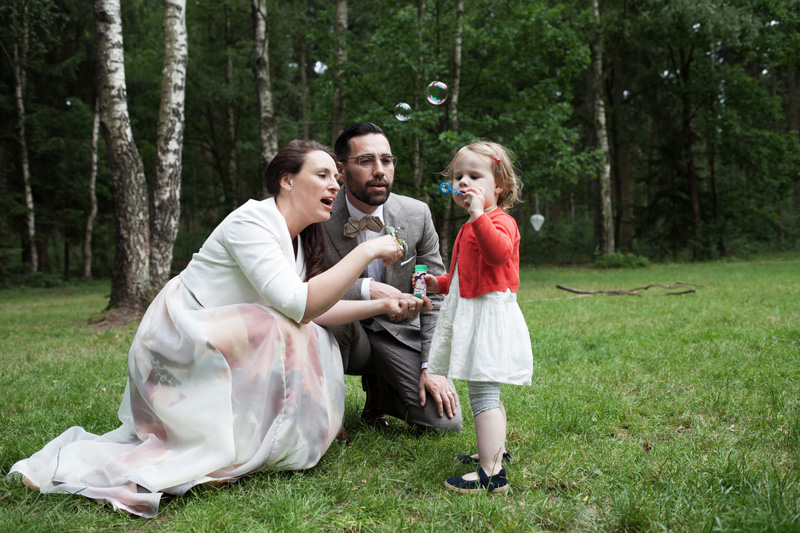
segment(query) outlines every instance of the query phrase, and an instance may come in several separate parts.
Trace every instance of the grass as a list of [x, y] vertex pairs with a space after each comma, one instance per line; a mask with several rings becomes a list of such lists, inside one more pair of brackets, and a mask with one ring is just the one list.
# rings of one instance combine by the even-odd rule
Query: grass
[[[452, 457], [475, 449], [472, 416], [465, 407], [465, 431], [457, 435], [417, 437], [396, 420], [386, 432], [366, 429], [357, 417], [364, 398], [357, 379], [348, 377], [345, 424], [351, 435], [350, 446], [335, 443], [317, 466], [309, 471], [257, 473], [223, 488], [198, 487], [183, 497], [165, 497], [155, 520], [137, 519], [82, 497], [40, 494], [25, 488], [17, 479], [0, 478], [0, 530], [19, 531], [541, 531], [800, 531], [800, 256], [785, 254], [751, 261], [651, 266], [640, 270], [600, 270], [573, 268], [523, 269], [519, 301], [528, 322], [534, 353], [534, 379], [532, 387], [504, 387], [503, 396], [509, 418], [508, 446], [515, 458], [508, 468], [513, 490], [507, 497], [461, 496], [443, 489], [443, 478], [465, 472]], [[96, 334], [85, 322], [107, 303], [107, 284], [94, 283], [57, 290], [0, 290], [0, 474], [4, 475], [15, 461], [28, 456], [69, 426], [79, 425], [96, 434], [117, 428], [116, 411], [125, 386], [126, 354], [136, 326]], [[708, 285], [692, 295], [666, 296], [657, 287], [644, 292], [642, 297], [602, 295], [583, 297], [554, 288], [557, 283], [581, 289], [628, 289], [654, 282], [669, 284], [677, 280]], [[467, 401], [465, 383], [456, 383], [463, 403]]]

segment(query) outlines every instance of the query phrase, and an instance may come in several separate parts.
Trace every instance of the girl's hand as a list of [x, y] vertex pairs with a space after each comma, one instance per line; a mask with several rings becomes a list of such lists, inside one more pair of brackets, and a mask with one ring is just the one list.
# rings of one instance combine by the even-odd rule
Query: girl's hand
[[469, 221], [473, 221], [484, 212], [485, 203], [484, 188], [477, 186], [472, 186], [462, 190], [466, 194], [462, 195], [455, 195], [454, 199], [457, 204], [467, 210], [470, 215]]
[[425, 274], [424, 277], [426, 285], [426, 290], [433, 293], [438, 294], [440, 289], [438, 281], [435, 276], [429, 274]]
[[393, 264], [403, 256], [403, 248], [394, 237], [388, 235], [366, 241], [358, 246], [366, 247], [372, 259], [383, 259], [386, 266]]

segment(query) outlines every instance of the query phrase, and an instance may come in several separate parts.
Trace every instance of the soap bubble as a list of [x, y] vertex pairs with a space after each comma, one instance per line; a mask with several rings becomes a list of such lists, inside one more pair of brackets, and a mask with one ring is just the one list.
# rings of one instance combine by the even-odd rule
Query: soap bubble
[[442, 104], [447, 99], [448, 93], [448, 88], [446, 84], [440, 81], [432, 81], [427, 87], [427, 99], [431, 104], [438, 105]]
[[412, 109], [410, 105], [404, 102], [399, 102], [395, 107], [395, 116], [397, 120], [402, 121], [408, 121], [410, 118], [412, 113]]

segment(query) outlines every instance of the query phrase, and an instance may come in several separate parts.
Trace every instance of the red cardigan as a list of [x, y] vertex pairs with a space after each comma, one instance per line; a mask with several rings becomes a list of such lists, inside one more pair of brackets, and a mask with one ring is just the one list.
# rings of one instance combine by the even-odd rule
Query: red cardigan
[[512, 292], [517, 292], [519, 285], [519, 256], [520, 234], [514, 218], [498, 208], [470, 222], [464, 224], [459, 232], [453, 247], [449, 272], [436, 278], [439, 284], [439, 293], [448, 293], [452, 274], [457, 262], [459, 270], [459, 292], [463, 298], [473, 298], [492, 291], [505, 291], [510, 288]]

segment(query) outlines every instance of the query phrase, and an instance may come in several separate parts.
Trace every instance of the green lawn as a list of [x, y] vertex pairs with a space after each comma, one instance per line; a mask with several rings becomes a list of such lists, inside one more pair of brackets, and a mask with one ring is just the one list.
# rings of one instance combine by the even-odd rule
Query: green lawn
[[[164, 497], [159, 516], [151, 520], [134, 518], [82, 497], [41, 495], [4, 476], [14, 462], [31, 454], [69, 426], [78, 425], [98, 434], [117, 428], [116, 412], [125, 384], [127, 351], [136, 326], [96, 334], [86, 322], [107, 303], [108, 284], [97, 283], [60, 289], [0, 290], [0, 531], [117, 531], [520, 531], [556, 530], [561, 531], [800, 531], [800, 254], [783, 254], [746, 262], [658, 265], [638, 270], [599, 270], [576, 268], [523, 269], [519, 300], [528, 322], [534, 351], [534, 379], [532, 387], [506, 387], [502, 395], [508, 412], [511, 492], [507, 497], [457, 495], [443, 489], [443, 479], [466, 472], [452, 457], [475, 450], [472, 418], [467, 406], [463, 434], [417, 437], [396, 420], [388, 431], [367, 430], [358, 420], [363, 398], [358, 379], [349, 377], [345, 424], [352, 438], [349, 446], [335, 443], [316, 468], [302, 472], [258, 473], [221, 489], [199, 487], [182, 497]], [[582, 297], [554, 288], [557, 283], [580, 289], [628, 289], [654, 283], [668, 284], [678, 280], [705, 285], [692, 294], [669, 296], [656, 287], [635, 296], [601, 295]], [[465, 383], [458, 383], [462, 403], [468, 405]]]

